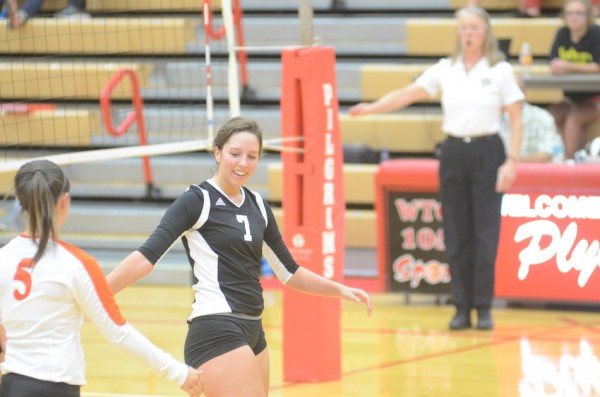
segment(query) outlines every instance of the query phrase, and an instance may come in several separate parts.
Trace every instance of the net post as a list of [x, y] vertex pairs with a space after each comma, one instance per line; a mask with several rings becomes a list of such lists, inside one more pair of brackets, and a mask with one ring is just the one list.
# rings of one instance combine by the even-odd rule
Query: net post
[[[284, 49], [282, 56], [282, 92], [281, 101], [282, 133], [283, 139], [304, 138], [288, 144], [303, 148], [303, 152], [282, 151], [283, 171], [283, 185], [284, 239], [295, 259], [304, 267], [331, 280], [338, 281], [343, 280], [345, 216], [341, 141], [335, 78], [335, 55], [332, 48], [313, 47], [306, 49]], [[285, 381], [312, 382], [322, 382], [341, 379], [341, 300], [308, 295], [286, 288], [283, 293], [283, 357], [284, 377]]]

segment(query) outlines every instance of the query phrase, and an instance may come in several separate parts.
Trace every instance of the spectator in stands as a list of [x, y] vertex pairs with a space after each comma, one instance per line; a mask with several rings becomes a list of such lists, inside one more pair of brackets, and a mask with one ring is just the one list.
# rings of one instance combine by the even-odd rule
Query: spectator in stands
[[[18, 28], [24, 25], [28, 19], [38, 14], [39, 14], [41, 8], [44, 0], [26, 0], [22, 7], [19, 10], [17, 0], [5, 0], [0, 15], [0, 19], [4, 19], [8, 18], [9, 22], [8, 23], [9, 28], [14, 29]], [[85, 0], [69, 0], [66, 8], [55, 14], [55, 17], [60, 18], [90, 18], [89, 14], [85, 12]]]
[[207, 396], [267, 396], [269, 388], [269, 353], [261, 319], [264, 303], [259, 279], [263, 251], [277, 277], [288, 287], [307, 293], [341, 298], [357, 303], [365, 303], [369, 315], [372, 309], [368, 294], [363, 290], [349, 287], [326, 278], [298, 265], [292, 257], [281, 236], [270, 206], [258, 193], [250, 191], [244, 186], [255, 170], [262, 152], [262, 131], [255, 121], [237, 117], [230, 120], [221, 127], [213, 142], [213, 150], [217, 171], [213, 178], [191, 186], [172, 204], [151, 236], [140, 248], [126, 257], [107, 277], [111, 290], [116, 293], [151, 271], [173, 244], [181, 237], [195, 276], [195, 298], [188, 321], [189, 327], [184, 349], [186, 363], [203, 370], [203, 381]]
[[[557, 31], [549, 56], [551, 73], [559, 75], [573, 73], [600, 73], [600, 27], [594, 24], [594, 17], [591, 6], [588, 0], [567, 0], [563, 9], [564, 26]], [[550, 108], [565, 143], [565, 159], [573, 159], [575, 152], [584, 146], [583, 137], [583, 131], [586, 126], [600, 117], [600, 89], [596, 92], [564, 92], [564, 98], [562, 102]]]
[[[522, 121], [523, 131], [522, 142], [520, 152], [520, 161], [525, 162], [548, 162], [553, 160], [553, 156], [561, 156], [564, 151], [561, 137], [558, 133], [556, 126], [554, 117], [546, 109], [524, 102], [522, 109]], [[511, 129], [509, 116], [505, 113], [503, 117], [500, 134], [504, 140], [507, 150], [511, 145]], [[518, 79], [519, 86], [525, 93], [525, 87], [521, 79]]]
[[[517, 15], [521, 17], [541, 17], [542, 0], [518, 0], [518, 8]], [[600, 0], [592, 0], [592, 4], [594, 15], [600, 16]], [[479, 5], [480, 0], [469, 0], [468, 3], [469, 5], [474, 6]]]
[[85, 316], [91, 319], [105, 338], [147, 364], [152, 369], [179, 386], [192, 397], [201, 396], [202, 388], [200, 372], [178, 361], [154, 345], [128, 323], [122, 315], [97, 261], [82, 250], [59, 239], [57, 234], [67, 219], [70, 208], [70, 181], [60, 167], [47, 160], [36, 160], [23, 164], [14, 177], [15, 192], [27, 217], [27, 224], [24, 231], [0, 248], [0, 348], [5, 354], [0, 366], [3, 375], [0, 385], [0, 396], [11, 397], [41, 396], [48, 397], [79, 397], [81, 385], [85, 384], [85, 369], [80, 330]]
[[[354, 116], [386, 112], [406, 107], [415, 102], [435, 97], [440, 90], [443, 115], [443, 130], [449, 136], [441, 145], [439, 175], [446, 254], [451, 269], [453, 302], [457, 310], [449, 325], [452, 330], [471, 328], [471, 311], [476, 308], [478, 317], [477, 329], [492, 329], [493, 323], [490, 310], [493, 298], [495, 260], [498, 242], [501, 214], [500, 209], [502, 193], [508, 189], [516, 178], [516, 164], [519, 158], [522, 128], [521, 121], [521, 102], [524, 96], [515, 79], [513, 69], [500, 50], [490, 25], [490, 17], [486, 11], [478, 7], [466, 7], [457, 11], [458, 27], [457, 53], [430, 67], [413, 83], [404, 88], [392, 91], [372, 103], [359, 103], [348, 111]], [[511, 146], [507, 155], [499, 132], [503, 109], [509, 114], [512, 133]]]

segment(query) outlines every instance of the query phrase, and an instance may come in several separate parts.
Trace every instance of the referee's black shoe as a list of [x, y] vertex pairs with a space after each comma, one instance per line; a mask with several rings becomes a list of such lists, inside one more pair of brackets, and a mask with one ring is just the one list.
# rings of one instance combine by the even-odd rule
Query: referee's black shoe
[[469, 312], [461, 311], [457, 311], [457, 312], [452, 319], [449, 325], [449, 330], [460, 330], [467, 329], [471, 327], [471, 321]]
[[493, 328], [493, 321], [491, 316], [490, 309], [485, 308], [487, 309], [479, 309], [477, 310], [478, 318], [477, 325], [477, 329], [482, 330], [492, 330]]

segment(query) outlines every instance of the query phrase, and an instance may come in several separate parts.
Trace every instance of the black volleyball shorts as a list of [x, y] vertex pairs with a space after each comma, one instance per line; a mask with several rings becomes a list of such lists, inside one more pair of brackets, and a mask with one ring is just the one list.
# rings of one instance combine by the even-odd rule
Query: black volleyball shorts
[[216, 357], [240, 347], [248, 345], [256, 355], [262, 352], [267, 346], [261, 319], [245, 319], [227, 315], [207, 315], [192, 319], [189, 326], [184, 349], [185, 363], [193, 368], [197, 368], [208, 361]]

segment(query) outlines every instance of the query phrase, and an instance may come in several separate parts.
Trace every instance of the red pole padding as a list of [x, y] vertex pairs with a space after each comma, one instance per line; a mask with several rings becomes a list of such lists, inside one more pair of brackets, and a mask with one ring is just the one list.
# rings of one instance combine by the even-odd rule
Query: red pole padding
[[[283, 152], [283, 186], [284, 238], [296, 260], [303, 266], [332, 280], [341, 281], [343, 277], [344, 257], [344, 221], [345, 209], [342, 167], [343, 158], [339, 125], [335, 73], [335, 55], [332, 48], [314, 47], [316, 48], [285, 50], [282, 55], [282, 92], [281, 103], [282, 135], [287, 146], [296, 146], [304, 149], [303, 153]], [[341, 375], [341, 345], [340, 328], [341, 300], [302, 294], [290, 289], [284, 289], [283, 302], [283, 355], [284, 379], [288, 381], [319, 382], [339, 379]], [[304, 140], [289, 144], [284, 138], [299, 138]]]

